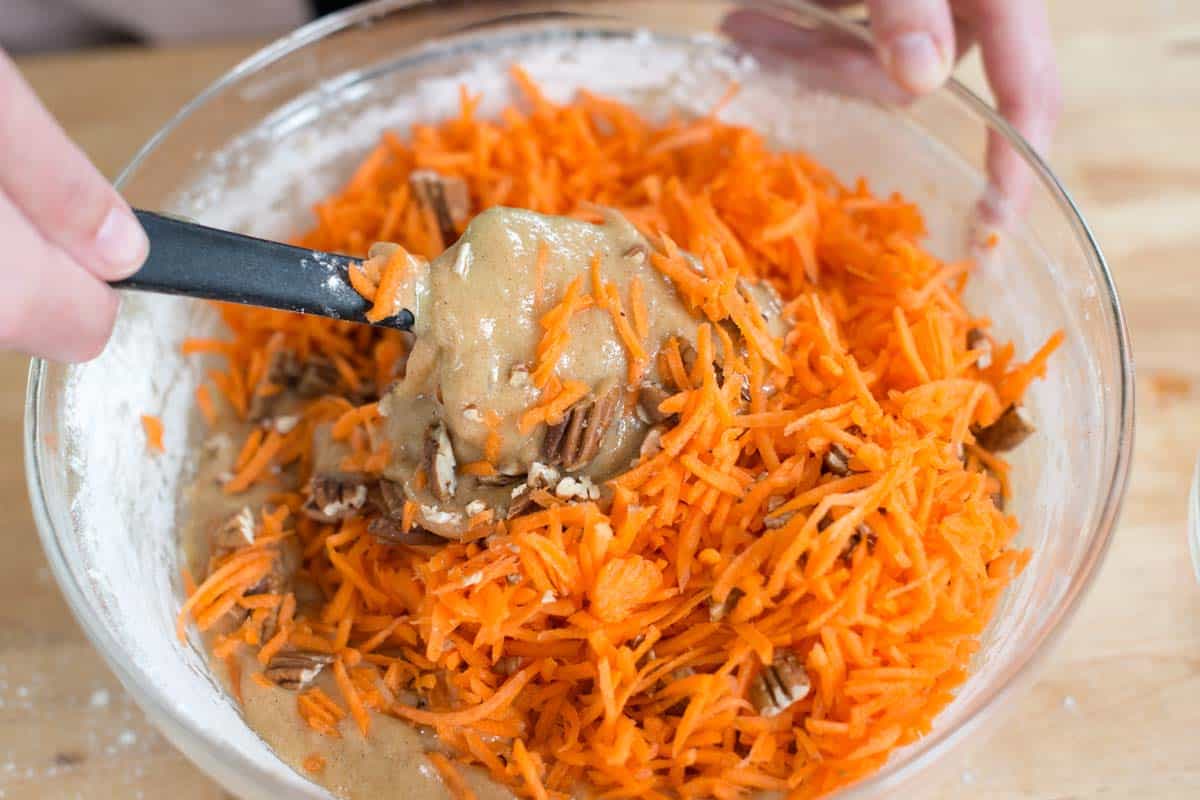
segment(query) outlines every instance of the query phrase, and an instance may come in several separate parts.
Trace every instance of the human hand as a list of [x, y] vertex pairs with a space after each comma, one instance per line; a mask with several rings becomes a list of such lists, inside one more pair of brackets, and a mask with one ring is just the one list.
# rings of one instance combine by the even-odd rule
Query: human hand
[[7, 56], [0, 52], [0, 241], [5, 242], [4, 267], [0, 272], [4, 301], [0, 306], [0, 348], [13, 349], [52, 359], [72, 362], [92, 359], [103, 349], [113, 326], [119, 303], [116, 292], [104, 283], [132, 275], [147, 257], [149, 245], [145, 234], [126, 203], [52, 118]]
[[[984, 69], [1001, 115], [1042, 155], [1047, 152], [1060, 111], [1061, 93], [1045, 4], [1040, 0], [868, 0], [869, 19], [879, 65], [904, 96], [922, 95], [936, 89], [948, 79], [957, 59], [976, 41], [980, 46]], [[804, 33], [756, 11], [732, 13], [722, 26], [733, 38], [790, 51], [810, 46], [811, 42]], [[1010, 208], [1023, 208], [1032, 175], [1018, 154], [997, 134], [990, 135], [987, 168], [995, 188]], [[850, 53], [826, 42], [816, 46], [823, 56], [833, 55], [859, 88], [871, 77]], [[841, 0], [825, 0], [825, 6], [851, 5]]]

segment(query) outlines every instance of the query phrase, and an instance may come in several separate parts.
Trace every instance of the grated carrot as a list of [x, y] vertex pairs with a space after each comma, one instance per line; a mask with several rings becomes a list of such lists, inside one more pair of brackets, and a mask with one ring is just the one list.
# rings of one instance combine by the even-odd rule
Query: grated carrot
[[210, 390], [206, 384], [202, 384], [195, 390], [195, 398], [197, 407], [199, 408], [208, 426], [211, 427], [217, 422], [217, 413], [212, 399]]
[[456, 800], [476, 800], [476, 794], [470, 787], [452, 761], [443, 754], [438, 752], [430, 752], [425, 755], [438, 772], [451, 796]]
[[[560, 421], [590, 387], [559, 372], [575, 316], [594, 307], [608, 315], [631, 368], [627, 379], [655, 378], [669, 391], [660, 446], [610, 482], [602, 499], [565, 504], [549, 491], [536, 490], [534, 510], [508, 521], [474, 514], [470, 539], [433, 548], [382, 545], [360, 517], [325, 526], [304, 518], [300, 492], [280, 493], [294, 524], [279, 517], [188, 592], [177, 624], [213, 625], [229, 608], [279, 614], [273, 636], [221, 639], [222, 653], [245, 647], [267, 662], [285, 646], [331, 654], [339, 703], [316, 688], [299, 693], [296, 713], [316, 732], [339, 738], [345, 717], [369, 736], [371, 711], [431, 727], [442, 739], [430, 761], [458, 797], [459, 764], [477, 764], [520, 796], [564, 797], [585, 783], [603, 798], [745, 797], [757, 789], [808, 798], [834, 791], [878, 770], [891, 752], [922, 737], [968, 674], [981, 631], [1030, 554], [1013, 547], [1017, 521], [997, 509], [992, 495], [1009, 491], [1009, 466], [968, 435], [1022, 398], [1064, 338], [1057, 332], [1025, 363], [962, 303], [968, 265], [941, 261], [921, 248], [926, 227], [918, 209], [901, 196], [877, 197], [866, 183], [845, 184], [802, 153], [771, 150], [758, 134], [719, 119], [649, 121], [617, 102], [585, 93], [569, 105], [553, 103], [518, 69], [513, 76], [526, 102], [490, 121], [478, 115], [478, 99], [464, 92], [458, 117], [414, 129], [409, 141], [388, 132], [344, 189], [317, 206], [317, 223], [298, 244], [361, 255], [375, 239], [399, 239], [405, 256], [352, 269], [350, 278], [378, 315], [391, 313], [408, 256], [435, 257], [439, 246], [406, 184], [414, 168], [441, 168], [467, 182], [473, 200], [595, 219], [595, 203], [617, 209], [650, 235], [652, 280], [669, 282], [697, 322], [695, 334], [653, 342], [644, 276], [632, 278], [625, 299], [591, 258], [565, 287], [545, 284], [549, 247], [540, 241], [532, 270], [537, 327], [531, 378], [541, 395], [517, 420], [521, 435]], [[387, 386], [407, 351], [401, 333], [243, 307], [220, 306], [231, 339], [185, 341], [185, 352], [223, 357], [210, 381], [243, 419], [274, 351], [322, 358], [337, 369], [341, 389]], [[383, 467], [377, 406], [328, 397], [306, 401], [301, 415], [351, 445], [353, 465]], [[269, 431], [248, 442], [227, 492], [245, 491], [279, 467], [306, 479], [312, 456], [306, 437]], [[749, 691], [763, 665], [789, 651], [805, 666], [812, 692], [773, 720], [759, 716]], [[321, 599], [301, 610], [292, 596], [253, 599], [244, 594], [274, 567], [283, 537], [294, 537]], [[784, 300], [787, 334], [774, 336], [747, 286], [768, 283]], [[484, 456], [462, 470], [491, 476], [501, 454], [500, 419], [485, 416]], [[993, 346], [988, 366], [965, 346], [971, 328], [988, 329]], [[845, 449], [851, 475], [830, 475], [824, 464], [834, 445]], [[414, 528], [419, 506], [406, 499], [400, 527]], [[395, 701], [401, 689], [419, 693], [423, 708]]]
[[154, 452], [159, 453], [165, 452], [163, 440], [164, 429], [161, 420], [155, 416], [142, 414], [141, 421], [148, 447]]
[[392, 252], [383, 268], [379, 284], [373, 294], [373, 306], [364, 314], [369, 322], [379, 322], [396, 314], [400, 310], [398, 304], [398, 293], [407, 272], [410, 255], [401, 247]]

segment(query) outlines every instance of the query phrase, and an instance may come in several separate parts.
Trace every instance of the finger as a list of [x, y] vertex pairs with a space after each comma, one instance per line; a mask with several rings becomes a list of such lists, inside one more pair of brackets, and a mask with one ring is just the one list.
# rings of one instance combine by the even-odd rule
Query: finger
[[871, 28], [880, 59], [893, 79], [906, 89], [917, 94], [927, 93], [941, 86], [948, 78], [953, 67], [956, 51], [954, 25], [947, 0], [868, 0]]
[[[1043, 3], [1033, 0], [975, 0], [968, 4], [972, 25], [980, 42], [984, 69], [995, 98], [998, 111], [1029, 143], [1035, 151], [1045, 155], [1048, 151], [1061, 107], [1061, 93], [1048, 19]], [[1033, 172], [1000, 135], [992, 133], [989, 140], [988, 170], [997, 190], [1018, 211], [1024, 206]]]
[[107, 281], [128, 277], [140, 267], [148, 251], [147, 237], [126, 203], [72, 142], [38, 100], [10, 60], [0, 52], [0, 187], [48, 242], [56, 245], [92, 274]]
[[731, 13], [722, 20], [721, 30], [745, 49], [757, 55], [786, 58], [788, 66], [797, 68], [806, 84], [840, 94], [867, 99], [887, 105], [902, 105], [912, 101], [913, 95], [898, 85], [885, 72], [875, 54], [861, 39], [830, 28], [801, 28], [771, 14], [754, 10], [738, 10]]
[[98, 355], [109, 337], [118, 307], [116, 292], [72, 261], [60, 248], [45, 241], [5, 193], [0, 192], [0, 239], [5, 245], [4, 302], [0, 304], [0, 346], [55, 360], [73, 362], [88, 360]]

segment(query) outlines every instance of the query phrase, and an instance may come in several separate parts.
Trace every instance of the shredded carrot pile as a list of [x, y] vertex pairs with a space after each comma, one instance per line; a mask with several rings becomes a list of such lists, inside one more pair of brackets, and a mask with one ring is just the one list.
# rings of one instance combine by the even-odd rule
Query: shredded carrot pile
[[[332, 683], [300, 693], [297, 708], [308, 725], [332, 736], [373, 735], [372, 714], [385, 714], [435, 729], [447, 751], [529, 798], [567, 797], [583, 782], [607, 798], [740, 797], [761, 790], [816, 797], [878, 770], [893, 750], [925, 735], [964, 679], [998, 599], [1029, 556], [1010, 546], [1018, 526], [994, 502], [1008, 471], [1004, 461], [975, 444], [973, 431], [996, 420], [1044, 370], [1060, 334], [1022, 365], [1011, 346], [992, 339], [987, 363], [965, 344], [970, 330], [989, 330], [960, 300], [971, 265], [942, 262], [919, 245], [925, 229], [919, 210], [899, 196], [876, 197], [863, 180], [849, 187], [801, 153], [773, 151], [756, 132], [709, 117], [653, 123], [617, 102], [585, 93], [568, 105], [553, 104], [517, 69], [524, 104], [487, 121], [465, 90], [457, 118], [413, 129], [408, 142], [388, 132], [342, 191], [316, 206], [317, 225], [298, 241], [308, 247], [363, 254], [371, 242], [388, 239], [429, 258], [441, 247], [406, 184], [413, 169], [431, 169], [466, 180], [475, 212], [497, 204], [586, 217], [595, 203], [617, 208], [660, 244], [650, 258], [697, 316], [696, 357], [686, 364], [676, 342], [662, 350], [657, 367], [679, 388], [659, 409], [678, 416], [660, 446], [610, 483], [611, 500], [550, 505], [507, 522], [487, 519], [486, 538], [434, 547], [396, 546], [372, 538], [362, 517], [325, 525], [300, 514], [300, 494], [277, 493], [254, 543], [230, 555], [187, 599], [181, 616], [210, 626], [221, 609], [262, 603], [245, 594], [281, 536], [293, 537], [303, 555], [301, 572], [323, 591], [321, 607], [287, 610], [271, 642], [256, 642], [249, 624], [229, 636], [230, 647], [303, 649], [335, 655]], [[231, 340], [190, 342], [188, 350], [226, 358], [211, 380], [234, 411], [244, 415], [254, 393], [278, 391], [260, 380], [273, 349], [342, 360], [336, 395], [382, 386], [403, 350], [391, 332], [241, 307], [223, 309]], [[650, 350], [640, 285], [625, 300], [601, 284], [584, 294], [589, 264], [562, 297], [546, 297], [534, 381], [544, 392], [524, 431], [560, 416], [580, 388], [554, 374], [571, 315], [591, 302], [609, 310], [635, 363]], [[379, 410], [326, 396], [308, 403], [296, 428], [250, 442], [228, 490], [241, 491], [287, 468], [308, 479], [312, 426], [323, 421], [370, 453]], [[808, 695], [772, 716], [760, 714], [750, 696], [766, 665], [785, 651], [797, 657], [812, 683]], [[774, 338], [739, 281], [770, 281], [786, 301], [787, 336]], [[435, 753], [429, 758], [457, 797], [471, 796], [452, 761]], [[847, 458], [846, 474], [831, 474], [822, 464], [835, 445]], [[420, 694], [422, 707], [398, 701], [401, 691]]]

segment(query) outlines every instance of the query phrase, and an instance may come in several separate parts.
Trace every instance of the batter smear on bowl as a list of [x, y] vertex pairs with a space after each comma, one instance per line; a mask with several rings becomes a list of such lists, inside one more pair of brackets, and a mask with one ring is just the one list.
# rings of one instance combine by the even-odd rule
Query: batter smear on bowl
[[708, 117], [654, 123], [613, 101], [584, 93], [567, 105], [552, 104], [516, 69], [524, 103], [486, 121], [464, 90], [459, 117], [383, 139], [338, 194], [321, 203], [301, 245], [362, 255], [346, 279], [371, 302], [375, 320], [411, 310], [412, 334], [241, 307], [222, 307], [229, 339], [188, 341], [184, 348], [224, 359], [197, 400], [213, 431], [192, 495], [180, 636], [195, 623], [248, 721], [286, 761], [344, 797], [416, 796], [817, 797], [879, 769], [891, 751], [927, 733], [965, 675], [999, 597], [1029, 557], [1011, 545], [1018, 523], [1004, 512], [1008, 469], [1000, 454], [1033, 431], [1019, 402], [1063, 337], [1058, 333], [1024, 364], [960, 302], [971, 264], [943, 262], [921, 248], [922, 215], [900, 196], [876, 197], [863, 182], [849, 187], [800, 153], [771, 151], [756, 132]]

